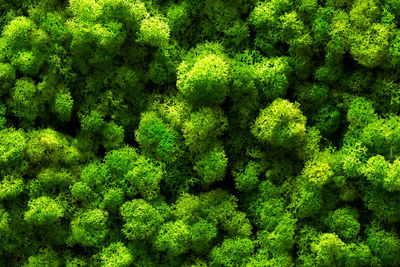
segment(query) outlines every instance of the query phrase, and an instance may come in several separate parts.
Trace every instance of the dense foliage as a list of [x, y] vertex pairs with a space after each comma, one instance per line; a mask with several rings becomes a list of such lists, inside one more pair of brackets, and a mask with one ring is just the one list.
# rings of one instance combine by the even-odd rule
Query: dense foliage
[[0, 266], [56, 267], [61, 266], [225, 266], [229, 267], [300, 266], [400, 266], [400, 2], [396, 0], [71, 0], [0, 0]]

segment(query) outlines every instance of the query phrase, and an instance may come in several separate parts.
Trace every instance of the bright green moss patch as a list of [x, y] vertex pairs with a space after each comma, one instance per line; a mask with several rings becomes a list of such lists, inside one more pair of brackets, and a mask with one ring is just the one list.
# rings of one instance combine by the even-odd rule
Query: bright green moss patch
[[257, 267], [274, 266], [400, 266], [400, 88], [400, 3], [396, 0], [115, 0], [0, 0], [0, 266], [105, 266], [112, 267], [135, 266]]

